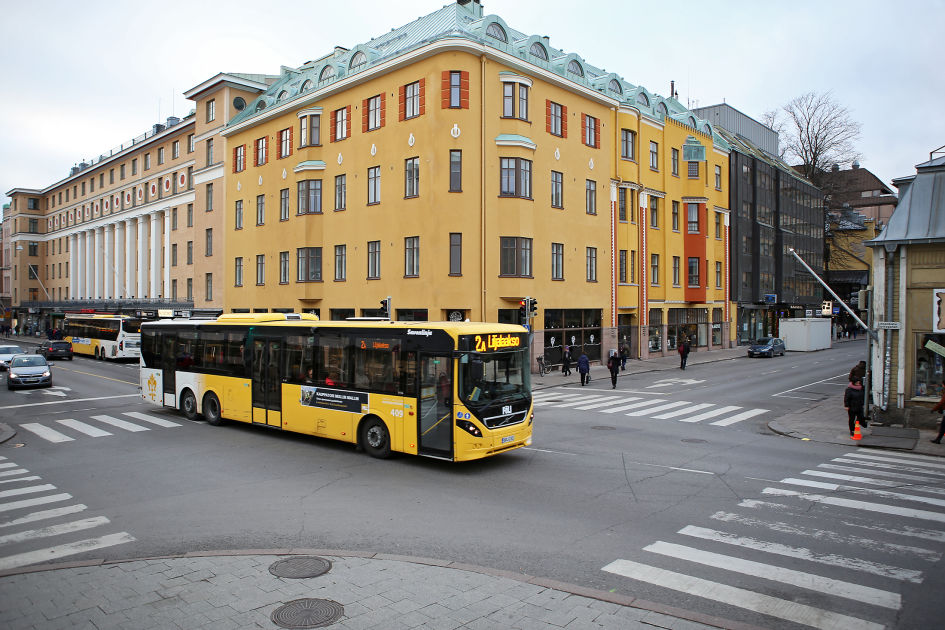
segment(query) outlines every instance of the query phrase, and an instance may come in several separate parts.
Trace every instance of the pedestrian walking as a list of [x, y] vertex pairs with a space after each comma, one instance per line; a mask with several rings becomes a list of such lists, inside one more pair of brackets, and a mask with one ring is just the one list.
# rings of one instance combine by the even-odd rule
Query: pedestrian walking
[[628, 345], [625, 341], [620, 348], [620, 370], [625, 372], [626, 363], [629, 357], [630, 350]]
[[619, 372], [619, 366], [620, 360], [616, 350], [612, 350], [607, 362], [607, 367], [610, 373], [612, 385], [612, 389], [616, 389], [617, 380]]
[[940, 400], [931, 410], [932, 414], [938, 412], [943, 414], [942, 417], [937, 437], [930, 441], [936, 444], [941, 444], [943, 436], [945, 436], [945, 378], [942, 382], [943, 387], [942, 392], [942, 396]]
[[844, 406], [848, 414], [848, 419], [849, 429], [851, 438], [854, 434], [856, 421], [860, 422], [861, 427], [866, 428], [868, 425], [863, 414], [865, 398], [865, 391], [862, 385], [862, 379], [856, 379], [846, 388], [844, 396]]
[[581, 381], [581, 385], [583, 386], [590, 381], [589, 372], [589, 360], [586, 354], [582, 352], [577, 361], [577, 365]]
[[680, 356], [680, 369], [685, 370], [686, 368], [687, 361], [690, 351], [690, 347], [689, 342], [687, 338], [681, 338], [677, 345], [677, 350]]
[[571, 366], [571, 359], [569, 347], [565, 346], [562, 356], [562, 376], [569, 376], [571, 373], [570, 364]]

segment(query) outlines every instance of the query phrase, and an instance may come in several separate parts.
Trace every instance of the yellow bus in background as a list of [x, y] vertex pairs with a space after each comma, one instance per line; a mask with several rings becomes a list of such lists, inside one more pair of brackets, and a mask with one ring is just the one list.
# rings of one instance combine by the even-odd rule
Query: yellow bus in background
[[140, 319], [114, 314], [66, 314], [63, 326], [63, 338], [72, 343], [74, 353], [92, 356], [97, 359], [138, 359], [140, 355]]
[[314, 315], [290, 313], [225, 314], [213, 319], [177, 319], [145, 322], [141, 327], [142, 343], [140, 378], [142, 398], [153, 404], [179, 409], [190, 420], [202, 415], [211, 425], [231, 420], [354, 443], [376, 458], [398, 452], [455, 461], [479, 459], [531, 444], [533, 418], [527, 333], [522, 326], [467, 322], [403, 322], [384, 320], [319, 321]]

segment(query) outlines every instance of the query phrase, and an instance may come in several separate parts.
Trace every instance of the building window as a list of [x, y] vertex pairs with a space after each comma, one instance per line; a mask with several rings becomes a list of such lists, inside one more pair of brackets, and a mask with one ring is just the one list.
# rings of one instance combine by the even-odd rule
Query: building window
[[206, 211], [209, 212], [213, 210], [213, 184], [209, 182], [206, 186]]
[[405, 246], [405, 262], [404, 273], [405, 277], [415, 277], [419, 276], [419, 236], [414, 236], [404, 238]]
[[408, 119], [416, 117], [420, 115], [420, 96], [421, 90], [419, 81], [403, 86], [403, 119]]
[[265, 285], [265, 256], [261, 254], [256, 256], [256, 285]]
[[679, 231], [679, 217], [680, 205], [678, 201], [673, 200], [671, 204], [672, 211], [671, 209], [672, 231]]
[[205, 256], [212, 256], [213, 252], [213, 232], [212, 228], [207, 228], [205, 231]]
[[677, 176], [679, 175], [679, 161], [680, 153], [677, 148], [671, 148], [671, 169], [672, 175]]
[[532, 277], [532, 239], [524, 237], [500, 237], [500, 276]]
[[234, 286], [240, 287], [243, 286], [243, 257], [236, 257], [234, 263]]
[[[151, 154], [147, 152], [144, 156], [144, 170], [149, 170], [151, 167]], [[85, 195], [85, 184], [83, 181], [82, 186], [82, 194]]]
[[688, 161], [688, 179], [699, 179], [699, 162], [693, 161]]
[[255, 166], [265, 165], [268, 158], [268, 148], [267, 137], [263, 137], [255, 140]]
[[595, 148], [599, 148], [600, 127], [600, 121], [595, 117], [584, 114], [582, 114], [583, 136], [583, 141], [586, 146]]
[[206, 164], [209, 165], [214, 163], [214, 143], [212, 137], [206, 141]]
[[206, 300], [210, 302], [213, 298], [213, 292], [212, 273], [205, 273], [205, 286]]
[[597, 197], [596, 192], [596, 181], [592, 180], [586, 180], [586, 213], [597, 215], [596, 206]]
[[563, 266], [564, 258], [564, 243], [552, 243], [551, 248], [551, 280], [563, 280], [564, 278]]
[[193, 241], [187, 241], [186, 246], [186, 265], [193, 265]]
[[700, 287], [700, 259], [697, 257], [688, 257], [688, 287]]
[[627, 222], [627, 188], [618, 188], [618, 220], [622, 222]]
[[722, 288], [722, 279], [723, 269], [722, 262], [717, 261], [715, 264], [715, 270], [716, 288]]
[[292, 152], [292, 127], [278, 131], [278, 135], [279, 147], [278, 158], [284, 158], [290, 156]]
[[194, 223], [193, 222], [193, 204], [188, 204], [187, 207], [186, 219], [187, 227], [193, 227]]
[[621, 157], [625, 159], [636, 160], [636, 132], [628, 129], [621, 129]]
[[630, 250], [629, 273], [629, 280], [631, 284], [636, 282], [635, 274], [636, 264], [636, 250]]
[[158, 150], [157, 154], [158, 158], [158, 165], [160, 165], [164, 164], [165, 160], [165, 151], [164, 147], [159, 147]]
[[655, 170], [659, 170], [659, 160], [658, 143], [654, 141], [650, 141], [650, 157], [649, 164], [651, 169]]
[[688, 234], [697, 234], [700, 232], [699, 219], [699, 204], [695, 203], [687, 203], [688, 225]]
[[265, 195], [258, 195], [256, 200], [257, 204], [256, 225], [263, 225], [265, 222]]
[[659, 286], [659, 254], [651, 254], [651, 285], [655, 286]]
[[213, 122], [215, 119], [215, 100], [211, 99], [207, 101], [206, 108], [206, 122]]
[[551, 171], [551, 206], [555, 208], [563, 208], [563, 173], [555, 171]]
[[188, 153], [193, 153], [195, 150], [195, 134], [189, 134], [188, 137]]
[[[176, 159], [179, 158], [180, 152], [180, 145], [179, 140], [175, 140], [172, 144], [172, 159]], [[115, 183], [114, 182], [113, 176], [111, 182], [111, 183]]]
[[715, 216], [715, 238], [720, 241], [722, 237], [722, 213], [716, 211]]
[[315, 180], [303, 180], [298, 182], [298, 214], [322, 214], [322, 180], [317, 179]]
[[557, 103], [550, 101], [546, 101], [547, 107], [547, 114], [546, 130], [552, 134], [561, 137], [566, 137], [566, 107]]
[[502, 117], [507, 118], [517, 118], [523, 120], [528, 120], [528, 91], [529, 89], [527, 85], [513, 82], [503, 82], [503, 91]]
[[659, 228], [659, 198], [657, 197], [649, 196], [650, 206], [650, 227], [655, 228]]
[[[178, 230], [178, 214], [176, 206], [175, 208], [172, 208], [171, 215], [171, 230]], [[67, 243], [68, 245], [68, 240]]]
[[597, 247], [586, 247], [586, 280], [589, 282], [597, 282]]
[[718, 190], [722, 190], [722, 169], [720, 165], [716, 165], [714, 168], [715, 178], [715, 188]]
[[320, 115], [316, 114], [315, 115], [303, 116], [300, 119], [300, 136], [301, 146], [316, 146], [320, 145]]
[[380, 241], [368, 241], [368, 260], [367, 279], [380, 279]]
[[175, 243], [171, 245], [171, 266], [178, 266], [178, 245]]
[[449, 108], [462, 108], [462, 72], [458, 71], [449, 71]]
[[346, 207], [346, 174], [335, 176], [335, 210], [344, 210]]
[[681, 259], [677, 256], [673, 256], [672, 261], [672, 283], [674, 287], [680, 286], [680, 273]]
[[[138, 171], [137, 166], [137, 158], [133, 158], [131, 162], [131, 174], [132, 176], [136, 175]], [[74, 198], [77, 195], [73, 194]]]
[[404, 177], [405, 185], [404, 194], [405, 198], [417, 197], [419, 194], [419, 157], [414, 157], [405, 160]]
[[297, 282], [310, 282], [322, 280], [321, 269], [321, 247], [308, 247], [297, 249]]
[[[119, 174], [120, 180], [124, 180], [126, 176], [125, 168], [125, 164], [121, 164], [119, 167], [120, 175]], [[66, 199], [68, 202], [68, 191], [66, 191], [67, 199]], [[60, 201], [61, 203], [61, 198]]]
[[450, 150], [450, 173], [449, 192], [462, 192], [462, 150]]
[[193, 278], [187, 278], [186, 283], [186, 300], [193, 301]]
[[179, 299], [178, 298], [177, 279], [172, 279], [171, 284], [171, 298], [175, 300]]
[[335, 253], [335, 266], [334, 281], [344, 281], [346, 278], [346, 245], [336, 245], [334, 249]]
[[368, 205], [380, 203], [380, 190], [381, 180], [380, 167], [376, 166], [368, 169], [367, 178], [368, 184], [367, 201]]
[[618, 265], [618, 282], [622, 284], [627, 284], [627, 278], [628, 250], [619, 250]]
[[523, 158], [500, 158], [500, 196], [531, 198], [531, 161]]
[[[243, 228], [243, 202], [244, 201], [240, 200], [235, 201], [234, 218], [234, 229], [239, 230]], [[176, 228], [176, 222], [175, 224], [175, 230]]]
[[462, 274], [462, 233], [450, 233], [449, 238], [449, 275], [454, 276], [458, 276]]
[[365, 131], [369, 131], [379, 129], [382, 125], [382, 95], [376, 95], [366, 100], [366, 110]]
[[245, 145], [241, 145], [234, 148], [234, 172], [242, 172], [245, 168]]
[[290, 265], [289, 256], [289, 251], [281, 251], [279, 254], [279, 284], [288, 284], [289, 282]]

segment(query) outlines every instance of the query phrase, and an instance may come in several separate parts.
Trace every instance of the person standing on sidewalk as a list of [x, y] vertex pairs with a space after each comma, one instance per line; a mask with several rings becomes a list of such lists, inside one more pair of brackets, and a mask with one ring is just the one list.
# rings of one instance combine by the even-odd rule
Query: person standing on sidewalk
[[628, 345], [625, 341], [620, 347], [619, 355], [620, 361], [620, 370], [625, 372], [626, 363], [629, 357], [630, 350]]
[[851, 438], [854, 434], [856, 421], [859, 420], [862, 427], [864, 428], [868, 427], [863, 414], [865, 398], [865, 391], [862, 385], [862, 380], [857, 378], [846, 388], [844, 396], [844, 406], [848, 414], [848, 419], [849, 429]]
[[570, 368], [571, 362], [570, 350], [566, 345], [563, 350], [562, 357], [562, 376], [568, 376], [572, 373]]
[[937, 444], [942, 444], [942, 439], [945, 434], [945, 378], [942, 383], [943, 387], [942, 396], [940, 400], [931, 410], [932, 413], [943, 413], [937, 437], [930, 441]]
[[677, 350], [680, 356], [680, 369], [685, 370], [686, 368], [687, 361], [690, 351], [690, 347], [689, 342], [687, 337], [683, 337], [677, 345]]
[[589, 360], [586, 354], [582, 352], [578, 359], [577, 364], [582, 386], [589, 382]]
[[610, 373], [612, 384], [612, 389], [616, 389], [617, 380], [620, 367], [620, 360], [615, 350], [612, 350], [607, 362], [607, 367]]
[[862, 381], [865, 379], [866, 373], [866, 363], [864, 359], [856, 364], [851, 370], [849, 376], [849, 381], [852, 382], [858, 378]]

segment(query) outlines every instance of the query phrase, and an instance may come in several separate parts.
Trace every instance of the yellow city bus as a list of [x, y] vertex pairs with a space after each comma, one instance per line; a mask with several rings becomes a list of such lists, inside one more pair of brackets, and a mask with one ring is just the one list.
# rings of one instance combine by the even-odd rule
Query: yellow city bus
[[315, 315], [291, 313], [225, 314], [213, 319], [177, 319], [146, 322], [142, 325], [141, 394], [147, 402], [177, 409], [190, 420], [202, 415], [211, 425], [230, 420], [349, 442], [380, 458], [398, 452], [456, 461], [479, 459], [531, 444], [533, 418], [527, 333], [521, 326], [470, 322], [401, 322], [385, 320], [319, 321]]
[[138, 359], [140, 355], [140, 319], [114, 314], [66, 314], [63, 326], [63, 338], [72, 343], [74, 353], [92, 356], [97, 359]]

